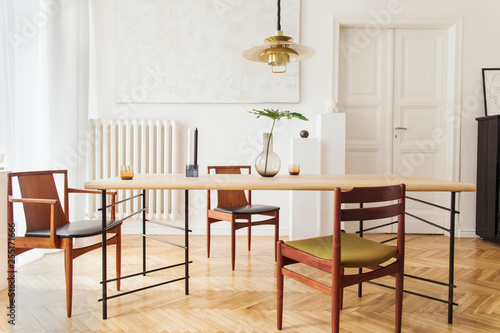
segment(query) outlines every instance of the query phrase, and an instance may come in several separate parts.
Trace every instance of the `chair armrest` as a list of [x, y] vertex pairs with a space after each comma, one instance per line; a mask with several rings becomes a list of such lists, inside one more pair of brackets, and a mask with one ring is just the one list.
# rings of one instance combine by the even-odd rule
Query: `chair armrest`
[[50, 211], [50, 239], [52, 244], [52, 248], [57, 248], [58, 244], [56, 235], [55, 216], [55, 206], [58, 201], [57, 199], [51, 199], [29, 198], [16, 198], [10, 195], [9, 194], [8, 201], [12, 203], [30, 203], [47, 204], [51, 204]]
[[34, 203], [49, 204], [55, 205], [58, 201], [57, 199], [49, 199], [29, 198], [17, 198], [10, 196], [9, 197], [9, 202], [11, 202], [16, 203], [14, 202], [23, 203]]
[[[90, 190], [82, 189], [68, 188], [68, 193], [75, 193], [94, 194], [101, 194], [102, 192], [103, 191], [97, 190]], [[115, 195], [118, 194], [114, 191], [107, 191], [106, 194], [109, 195]]]

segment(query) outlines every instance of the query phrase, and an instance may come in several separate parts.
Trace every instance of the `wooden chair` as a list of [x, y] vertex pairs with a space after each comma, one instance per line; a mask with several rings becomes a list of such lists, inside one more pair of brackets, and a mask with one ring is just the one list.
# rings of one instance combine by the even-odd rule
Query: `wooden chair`
[[[102, 234], [102, 223], [101, 219], [75, 222], [69, 222], [69, 193], [102, 193], [98, 191], [73, 189], [68, 187], [68, 178], [66, 169], [59, 171], [43, 171], [8, 173], [8, 221], [11, 226], [14, 222], [13, 203], [23, 203], [26, 225], [26, 232], [24, 237], [15, 237], [15, 255], [37, 248], [56, 249], [64, 249], [65, 256], [65, 271], [67, 316], [71, 317], [72, 305], [73, 260], [81, 255], [94, 249], [100, 248], [103, 244], [99, 243], [80, 248], [73, 248], [73, 242], [74, 238], [88, 237]], [[107, 245], [116, 244], [116, 276], [121, 277], [121, 222], [115, 220], [114, 207], [111, 211], [111, 218], [107, 223], [108, 232], [116, 234], [107, 240]], [[64, 211], [61, 205], [54, 177], [57, 174], [62, 174], [64, 178]], [[17, 178], [21, 198], [14, 198], [13, 196], [13, 178]], [[14, 304], [14, 297], [10, 296], [10, 305]], [[112, 195], [112, 202], [115, 202], [115, 193], [108, 193]], [[117, 280], [117, 289], [120, 290], [120, 280]]]
[[[283, 296], [284, 276], [287, 276], [332, 296], [332, 332], [339, 332], [340, 312], [342, 305], [343, 288], [388, 275], [396, 276], [396, 297], [395, 332], [401, 332], [404, 265], [404, 253], [405, 231], [404, 223], [405, 205], [405, 185], [392, 186], [365, 188], [356, 188], [342, 193], [339, 187], [334, 190], [334, 222], [333, 235], [286, 242], [278, 241], [277, 287], [277, 329], [282, 330]], [[363, 221], [396, 217], [398, 225], [396, 247], [390, 246], [345, 233], [341, 231], [341, 221]], [[331, 287], [284, 267], [297, 262], [303, 263], [332, 274], [332, 283]], [[369, 208], [340, 209], [342, 203], [372, 203]], [[369, 268], [369, 271], [346, 275], [344, 273], [345, 268]]]
[[[209, 189], [207, 192], [207, 256], [210, 257], [211, 224], [221, 221], [227, 221], [231, 223], [231, 250], [232, 270], [235, 270], [235, 231], [242, 228], [248, 227], [248, 251], [250, 251], [251, 245], [251, 227], [259, 225], [275, 225], [274, 241], [275, 261], [276, 259], [276, 248], [279, 235], [279, 213], [280, 207], [267, 205], [258, 205], [252, 204], [251, 197], [251, 191], [247, 191], [247, 197], [244, 190], [217, 190], [217, 208], [211, 209], [211, 194]], [[208, 166], [208, 173], [211, 174], [213, 170], [217, 174], [241, 174], [241, 170], [248, 170], [249, 175], [251, 172], [251, 166]], [[259, 221], [251, 221], [252, 215], [262, 215], [271, 216], [271, 218]], [[245, 222], [237, 221], [238, 220], [246, 220]]]

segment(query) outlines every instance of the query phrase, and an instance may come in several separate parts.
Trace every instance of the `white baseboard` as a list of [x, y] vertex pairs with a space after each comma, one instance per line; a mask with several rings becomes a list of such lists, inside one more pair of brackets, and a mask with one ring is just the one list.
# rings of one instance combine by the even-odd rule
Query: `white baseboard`
[[474, 231], [461, 231], [457, 232], [456, 238], [479, 238], [474, 229]]

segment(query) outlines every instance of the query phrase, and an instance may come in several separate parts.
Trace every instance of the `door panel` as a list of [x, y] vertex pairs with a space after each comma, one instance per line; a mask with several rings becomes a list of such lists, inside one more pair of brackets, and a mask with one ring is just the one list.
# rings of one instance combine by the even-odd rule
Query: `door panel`
[[400, 80], [399, 84], [394, 87], [401, 92], [396, 97], [400, 96], [400, 100], [406, 103], [416, 102], [419, 103], [438, 103], [443, 96], [443, 92], [441, 83], [445, 82], [443, 75], [445, 71], [443, 60], [443, 53], [446, 49], [446, 40], [442, 34], [446, 34], [446, 30], [442, 29], [397, 29], [395, 32], [395, 59], [396, 75], [395, 80]]
[[380, 145], [382, 140], [380, 130], [381, 111], [379, 106], [343, 106], [348, 120], [346, 118], [346, 129], [351, 144], [376, 145]]

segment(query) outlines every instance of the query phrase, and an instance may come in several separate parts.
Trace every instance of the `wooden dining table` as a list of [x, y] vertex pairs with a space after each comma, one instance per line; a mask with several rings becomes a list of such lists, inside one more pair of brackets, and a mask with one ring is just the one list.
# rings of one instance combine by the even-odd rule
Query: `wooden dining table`
[[[406, 292], [435, 301], [443, 302], [448, 304], [448, 322], [452, 324], [454, 300], [453, 298], [454, 278], [455, 216], [460, 213], [456, 208], [456, 194], [462, 192], [472, 192], [477, 187], [473, 184], [408, 175], [384, 174], [344, 174], [340, 175], [324, 174], [290, 176], [285, 174], [279, 174], [274, 177], [264, 177], [254, 174], [202, 174], [197, 177], [187, 177], [183, 174], [136, 174], [132, 180], [123, 180], [119, 177], [92, 180], [85, 183], [85, 188], [98, 190], [102, 190], [102, 219], [103, 225], [102, 246], [102, 285], [103, 319], [107, 319], [107, 300], [135, 292], [173, 282], [184, 280], [185, 284], [185, 295], [189, 294], [189, 235], [189, 190], [270, 190], [293, 191], [333, 191], [336, 187], [347, 190], [357, 187], [371, 187], [405, 183], [407, 192], [450, 192], [450, 205], [446, 207], [411, 197], [407, 194], [407, 199], [418, 201], [450, 212], [450, 223], [449, 228], [435, 225], [449, 234], [449, 276], [447, 282], [439, 281], [411, 275], [405, 275], [408, 277], [448, 287], [448, 299], [445, 300], [411, 291]], [[110, 296], [107, 295], [107, 283], [116, 280], [107, 278], [106, 260], [106, 232], [105, 228], [107, 215], [106, 208], [111, 206], [106, 201], [106, 191], [119, 189], [134, 190], [142, 190], [141, 194], [132, 197], [142, 197], [143, 209], [123, 219], [142, 213], [143, 225], [143, 268], [140, 272], [122, 277], [122, 279], [144, 275], [161, 270], [183, 265], [185, 269], [184, 277]], [[160, 222], [146, 220], [146, 191], [154, 189], [184, 190], [185, 211], [184, 218], [184, 244], [174, 244], [167, 241], [163, 242], [183, 248], [185, 252], [185, 262], [151, 270], [146, 270], [146, 238], [154, 238], [163, 241], [146, 233], [146, 222], [158, 223], [179, 229], [179, 227]], [[407, 214], [428, 223], [433, 224], [407, 212]]]

